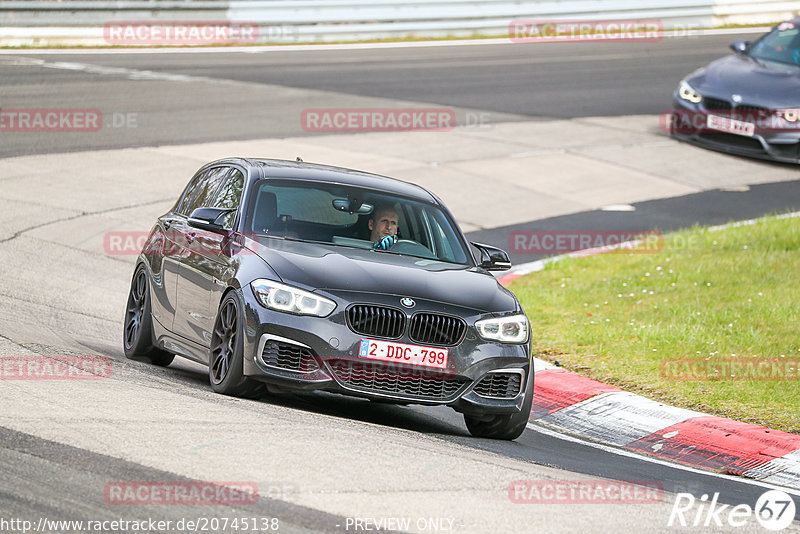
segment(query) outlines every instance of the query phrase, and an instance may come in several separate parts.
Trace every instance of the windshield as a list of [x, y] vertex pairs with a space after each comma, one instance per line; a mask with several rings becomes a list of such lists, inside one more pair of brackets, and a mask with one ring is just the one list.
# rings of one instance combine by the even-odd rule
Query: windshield
[[437, 206], [385, 193], [336, 184], [290, 180], [261, 180], [255, 187], [249, 203], [245, 227], [245, 232], [264, 236], [320, 243], [336, 246], [374, 250], [374, 244], [388, 235], [393, 237], [383, 252], [400, 254], [453, 263], [468, 264], [468, 253], [457, 229], [446, 213]]
[[794, 23], [788, 22], [784, 22], [753, 44], [747, 53], [756, 59], [773, 61], [791, 65], [800, 66], [800, 27]]

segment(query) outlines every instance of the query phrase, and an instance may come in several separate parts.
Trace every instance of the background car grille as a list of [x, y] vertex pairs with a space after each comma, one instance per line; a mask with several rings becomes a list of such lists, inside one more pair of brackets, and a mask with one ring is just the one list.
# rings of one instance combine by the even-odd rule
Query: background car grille
[[771, 115], [772, 111], [770, 109], [757, 106], [749, 105], [741, 104], [743, 105], [737, 105], [735, 109], [736, 112], [740, 112], [744, 114], [751, 114], [760, 117]]
[[763, 117], [772, 114], [771, 110], [763, 107], [745, 104], [739, 104], [735, 105], [726, 100], [708, 97], [704, 97], [703, 100], [704, 105], [707, 110], [718, 111], [730, 111], [734, 113], [749, 114], [755, 117]]
[[464, 321], [458, 318], [428, 313], [418, 313], [412, 317], [409, 332], [409, 337], [414, 341], [420, 343], [427, 343], [441, 345], [455, 345], [460, 341], [466, 329], [466, 325]]
[[318, 370], [319, 366], [314, 358], [311, 350], [306, 348], [291, 344], [272, 340], [270, 340], [265, 343], [261, 356], [264, 363], [270, 366], [292, 371], [307, 373]]
[[473, 391], [477, 394], [483, 397], [509, 399], [513, 399], [518, 395], [521, 389], [521, 382], [522, 378], [521, 374], [515, 372], [511, 373], [496, 372], [494, 373], [489, 373], [474, 386]]
[[359, 334], [370, 336], [393, 338], [400, 337], [405, 329], [406, 321], [405, 314], [399, 310], [380, 306], [364, 305], [355, 305], [350, 308], [347, 313], [348, 324], [353, 331]]
[[399, 368], [395, 366], [343, 360], [334, 360], [329, 363], [334, 374], [341, 383], [349, 387], [366, 392], [396, 394], [430, 400], [445, 400], [453, 397], [467, 380], [424, 370]]
[[708, 97], [703, 97], [703, 103], [706, 109], [711, 110], [729, 110], [732, 108], [732, 104], [725, 100]]

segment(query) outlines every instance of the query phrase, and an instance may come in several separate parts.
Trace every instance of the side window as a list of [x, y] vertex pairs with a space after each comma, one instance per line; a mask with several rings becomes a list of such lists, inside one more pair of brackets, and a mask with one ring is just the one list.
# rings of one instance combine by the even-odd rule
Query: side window
[[227, 167], [219, 167], [210, 170], [199, 183], [197, 190], [187, 208], [183, 213], [189, 215], [196, 209], [200, 207], [210, 207], [216, 193], [231, 169]]
[[[240, 170], [233, 169], [226, 183], [221, 187], [212, 204], [212, 207], [238, 209], [240, 203], [242, 191], [244, 183], [244, 177]], [[229, 230], [232, 229], [235, 218], [236, 212], [234, 211], [226, 215], [222, 221], [223, 227]]]
[[194, 178], [187, 187], [184, 192], [177, 210], [177, 213], [186, 215], [186, 210], [194, 196], [200, 183], [207, 175], [209, 171], [208, 170], [195, 176]]
[[460, 241], [455, 233], [453, 228], [445, 218], [442, 212], [425, 210], [424, 217], [429, 226], [435, 245], [434, 251], [442, 260], [457, 263], [463, 263], [467, 260], [462, 248], [455, 245]]

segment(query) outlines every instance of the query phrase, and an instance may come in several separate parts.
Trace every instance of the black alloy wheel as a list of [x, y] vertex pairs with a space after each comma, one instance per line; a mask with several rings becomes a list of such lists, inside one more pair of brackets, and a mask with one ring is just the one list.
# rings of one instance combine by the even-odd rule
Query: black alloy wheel
[[221, 304], [213, 328], [209, 358], [209, 377], [212, 389], [219, 393], [239, 397], [256, 398], [264, 392], [264, 384], [248, 377], [243, 375], [243, 315], [240, 310], [240, 303], [234, 291], [227, 293]]
[[153, 345], [153, 336], [148, 274], [144, 264], [140, 264], [135, 271], [132, 281], [126, 307], [123, 334], [123, 345], [125, 356], [129, 359], [146, 361], [161, 366], [167, 366], [174, 360], [174, 354], [163, 351]]

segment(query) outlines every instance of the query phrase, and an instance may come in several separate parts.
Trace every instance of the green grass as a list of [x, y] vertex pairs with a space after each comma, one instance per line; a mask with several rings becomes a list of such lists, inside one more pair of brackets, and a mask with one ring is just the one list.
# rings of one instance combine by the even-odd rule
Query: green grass
[[800, 382], [797, 368], [791, 378], [765, 380], [751, 374], [748, 378], [717, 375], [699, 380], [680, 380], [662, 371], [664, 362], [686, 358], [704, 365], [723, 359], [743, 363], [774, 359], [786, 365], [787, 360], [800, 361], [800, 218], [764, 218], [753, 224], [713, 231], [706, 228], [695, 228], [665, 236], [662, 250], [654, 253], [612, 253], [549, 263], [544, 270], [515, 280], [509, 287], [518, 295], [532, 323], [534, 355], [589, 377], [672, 404], [800, 434]]

